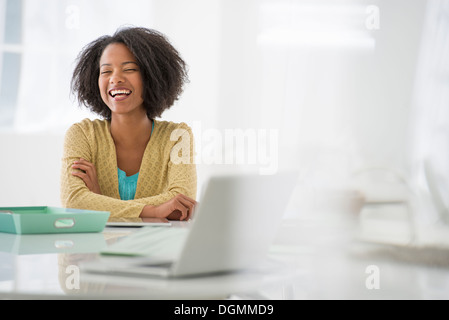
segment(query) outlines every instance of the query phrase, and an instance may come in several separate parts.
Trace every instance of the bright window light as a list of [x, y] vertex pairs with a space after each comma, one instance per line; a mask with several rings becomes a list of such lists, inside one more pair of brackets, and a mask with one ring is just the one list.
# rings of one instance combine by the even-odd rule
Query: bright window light
[[379, 20], [377, 15], [375, 6], [351, 5], [316, 5], [293, 3], [289, 4], [283, 3], [268, 3], [260, 6], [260, 13], [262, 30], [258, 36], [258, 44], [264, 46], [337, 47], [345, 47], [361, 49], [375, 49], [375, 40], [370, 33], [371, 29], [380, 27]]

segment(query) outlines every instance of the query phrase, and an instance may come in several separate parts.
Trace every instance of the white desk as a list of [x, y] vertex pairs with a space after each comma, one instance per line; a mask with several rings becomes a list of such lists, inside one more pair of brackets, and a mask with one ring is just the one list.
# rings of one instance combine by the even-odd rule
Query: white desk
[[[0, 233], [0, 298], [15, 299], [60, 299], [64, 298], [85, 299], [189, 299], [225, 299], [230, 297], [234, 294], [252, 294], [264, 288], [290, 280], [295, 271], [290, 268], [281, 267], [285, 271], [280, 273], [277, 265], [274, 273], [271, 266], [267, 268], [222, 275], [171, 280], [152, 278], [121, 277], [83, 273], [78, 267], [78, 263], [98, 258], [98, 252], [106, 246], [135, 231], [140, 228], [128, 228], [108, 227], [101, 233], [29, 235], [17, 235]], [[172, 227], [188, 227], [189, 223], [183, 222], [172, 222]], [[75, 284], [76, 272], [79, 272], [79, 281]]]
[[[442, 259], [442, 263], [436, 264], [426, 261], [401, 259], [396, 255], [389, 255], [379, 246], [347, 242], [345, 226], [333, 225], [323, 226], [321, 221], [285, 220], [269, 255], [284, 267], [210, 277], [171, 280], [95, 275], [80, 273], [80, 289], [67, 287], [67, 282], [74, 274], [70, 268], [82, 261], [96, 258], [100, 249], [135, 229], [106, 228], [104, 232], [99, 234], [45, 235], [19, 235], [0, 234], [0, 298], [15, 299], [44, 299], [48, 298], [69, 299], [116, 299], [223, 299], [236, 297], [243, 298], [294, 299], [449, 299], [449, 259]], [[367, 281], [371, 275], [370, 265], [377, 267], [379, 274], [379, 288], [369, 288]], [[173, 227], [183, 227], [181, 222]]]

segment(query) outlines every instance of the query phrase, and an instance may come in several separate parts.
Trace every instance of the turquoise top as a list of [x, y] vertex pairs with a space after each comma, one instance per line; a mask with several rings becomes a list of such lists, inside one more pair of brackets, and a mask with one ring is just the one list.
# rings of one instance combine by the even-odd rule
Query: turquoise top
[[[131, 176], [127, 176], [125, 172], [119, 168], [117, 168], [118, 170], [118, 178], [119, 192], [121, 200], [133, 200], [135, 196], [137, 184], [139, 173], [137, 173]], [[152, 124], [151, 135], [152, 135], [154, 128], [154, 120]]]
[[133, 200], [135, 195], [139, 173], [137, 173], [131, 176], [126, 176], [126, 172], [122, 171], [119, 167], [118, 172], [119, 192], [121, 200]]

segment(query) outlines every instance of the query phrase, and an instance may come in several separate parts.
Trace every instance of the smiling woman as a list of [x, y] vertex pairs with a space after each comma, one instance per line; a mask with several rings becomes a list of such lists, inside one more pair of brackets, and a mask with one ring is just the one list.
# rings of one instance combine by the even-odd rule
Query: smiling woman
[[[161, 33], [150, 29], [138, 28], [119, 29], [113, 36], [104, 36], [89, 44], [80, 54], [72, 79], [72, 89], [79, 101], [104, 119], [90, 120], [86, 119], [71, 126], [66, 133], [61, 176], [61, 199], [64, 206], [112, 212], [110, 218], [123, 217], [152, 217], [187, 220], [193, 213], [196, 202], [196, 169], [193, 159], [193, 142], [191, 130], [186, 124], [155, 120], [177, 100], [187, 79], [186, 65], [176, 50]], [[191, 142], [187, 148], [183, 148], [190, 156], [189, 161], [174, 164], [171, 160], [172, 149], [179, 143], [184, 144], [185, 140]], [[176, 139], [170, 138], [175, 130], [181, 130], [185, 133]]]

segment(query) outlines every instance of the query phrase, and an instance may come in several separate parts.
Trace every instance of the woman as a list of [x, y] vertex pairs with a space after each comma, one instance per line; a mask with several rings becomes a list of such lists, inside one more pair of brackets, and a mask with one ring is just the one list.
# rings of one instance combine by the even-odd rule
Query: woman
[[71, 126], [66, 133], [61, 178], [61, 200], [64, 207], [106, 211], [111, 213], [110, 218], [162, 218], [186, 220], [190, 218], [196, 204], [196, 168], [193, 160], [194, 152], [192, 131], [186, 124], [155, 120], [177, 100], [187, 79], [186, 65], [176, 50], [163, 35], [156, 31], [143, 28], [120, 28], [113, 36], [103, 36], [86, 46], [80, 54], [72, 77], [72, 91], [77, 95], [78, 101], [103, 118], [94, 120], [86, 119]]

